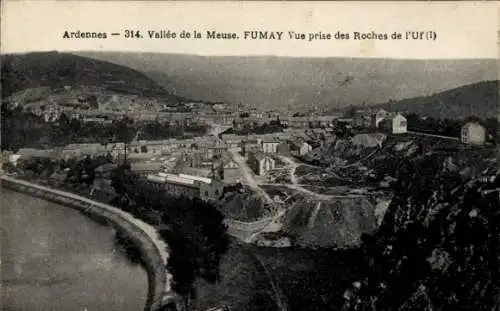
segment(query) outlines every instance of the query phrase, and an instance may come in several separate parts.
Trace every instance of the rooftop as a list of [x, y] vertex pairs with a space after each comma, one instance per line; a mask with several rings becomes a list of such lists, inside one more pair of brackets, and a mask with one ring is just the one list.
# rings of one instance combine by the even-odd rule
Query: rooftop
[[209, 178], [201, 177], [192, 175], [184, 174], [179, 174], [179, 177], [195, 181], [199, 181], [207, 184], [211, 184], [212, 182], [213, 181]]

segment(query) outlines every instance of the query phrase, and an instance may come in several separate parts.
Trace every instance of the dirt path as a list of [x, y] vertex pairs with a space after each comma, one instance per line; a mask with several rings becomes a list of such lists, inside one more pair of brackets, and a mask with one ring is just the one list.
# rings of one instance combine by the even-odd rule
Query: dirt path
[[283, 226], [281, 219], [288, 211], [288, 209], [284, 209], [280, 211], [279, 211], [276, 215], [272, 216], [271, 219], [268, 224], [261, 229], [257, 231], [257, 230], [252, 234], [244, 241], [247, 243], [252, 244], [255, 240], [261, 233], [268, 232], [277, 232], [281, 230]]
[[325, 195], [311, 191], [305, 188], [300, 184], [299, 183], [295, 173], [296, 170], [299, 165], [298, 163], [289, 157], [281, 155], [279, 155], [280, 159], [289, 165], [290, 169], [289, 172], [291, 183], [292, 184], [268, 184], [271, 185], [278, 185], [287, 187], [307, 194], [313, 196], [323, 199], [328, 199], [338, 197], [340, 196], [330, 195]]
[[229, 150], [231, 154], [233, 159], [239, 166], [245, 178], [247, 185], [249, 186], [263, 197], [264, 197], [268, 204], [274, 204], [274, 202], [269, 195], [269, 194], [262, 189], [254, 178], [254, 174], [251, 169], [246, 162], [246, 160], [238, 151], [234, 150]]

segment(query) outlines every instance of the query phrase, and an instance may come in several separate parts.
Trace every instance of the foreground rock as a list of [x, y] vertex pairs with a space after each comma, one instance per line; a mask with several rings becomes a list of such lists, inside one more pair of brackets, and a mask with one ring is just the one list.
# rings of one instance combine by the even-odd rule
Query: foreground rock
[[396, 187], [396, 192], [377, 234], [365, 239], [362, 250], [365, 254], [364, 275], [349, 287], [344, 294], [345, 302], [342, 310], [475, 310], [493, 311], [500, 309], [500, 213], [499, 194], [500, 180], [499, 175], [485, 175], [481, 178], [464, 182], [459, 174], [451, 171], [437, 158], [423, 160], [419, 163], [409, 163], [404, 167]]

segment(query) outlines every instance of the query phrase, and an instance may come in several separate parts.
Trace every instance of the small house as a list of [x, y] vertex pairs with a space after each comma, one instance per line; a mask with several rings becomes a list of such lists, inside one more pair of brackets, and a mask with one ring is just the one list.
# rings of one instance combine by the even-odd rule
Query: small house
[[388, 117], [380, 122], [379, 125], [380, 128], [389, 133], [395, 134], [399, 134], [406, 133], [407, 131], [407, 119], [402, 115], [398, 113], [396, 115]]
[[275, 168], [275, 160], [264, 153], [262, 152], [250, 152], [248, 155], [248, 162], [250, 167], [252, 168], [256, 175], [263, 175], [269, 171]]
[[262, 141], [262, 148], [263, 152], [268, 153], [277, 153], [277, 148], [280, 143], [278, 140], [274, 139], [267, 139]]
[[308, 153], [312, 150], [312, 146], [306, 142], [304, 141], [298, 140], [300, 141], [292, 141], [290, 145], [290, 151], [294, 154], [298, 156], [302, 156]]
[[195, 150], [199, 150], [203, 158], [203, 160], [210, 160], [212, 159], [214, 155], [219, 155], [226, 151], [228, 149], [226, 144], [222, 141], [217, 139], [218, 140], [210, 140], [198, 141], [193, 144], [192, 147], [193, 153]]
[[480, 145], [484, 144], [486, 136], [486, 132], [485, 127], [478, 122], [474, 121], [471, 121], [464, 124], [461, 131], [461, 142], [465, 144], [476, 145]]

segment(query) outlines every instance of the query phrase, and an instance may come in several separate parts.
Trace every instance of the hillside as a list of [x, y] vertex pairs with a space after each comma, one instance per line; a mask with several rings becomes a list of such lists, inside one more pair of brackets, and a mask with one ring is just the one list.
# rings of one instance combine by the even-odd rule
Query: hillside
[[268, 56], [256, 57], [207, 57], [203, 56], [147, 53], [106, 53], [90, 52], [78, 54], [124, 65], [143, 72], [174, 94], [189, 98], [211, 101], [224, 101], [242, 104], [259, 109], [272, 107], [277, 110], [306, 110], [316, 106], [323, 108], [341, 108], [346, 106], [387, 102], [390, 99], [397, 100], [419, 96], [428, 95], [464, 85], [498, 78], [496, 60], [412, 60], [333, 58], [297, 58]]
[[284, 224], [284, 232], [295, 240], [295, 245], [311, 247], [354, 247], [359, 245], [362, 233], [370, 233], [376, 230], [377, 226], [373, 208], [367, 200], [359, 199], [321, 199], [310, 197], [306, 197], [293, 203], [293, 206], [287, 214]]
[[473, 115], [483, 118], [497, 117], [499, 114], [499, 96], [498, 80], [491, 80], [467, 85], [445, 91], [427, 96], [416, 97], [379, 105], [376, 106], [394, 111], [414, 112], [422, 115], [438, 118], [461, 119]]
[[176, 102], [176, 98], [155, 82], [140, 72], [117, 64], [66, 53], [52, 52], [41, 52], [37, 53], [1, 55], [1, 70], [2, 100], [12, 96], [30, 101], [38, 101], [55, 94], [73, 97], [86, 94], [101, 95], [117, 95], [132, 96], [140, 98], [160, 98], [167, 102]]
[[372, 236], [365, 236], [362, 248], [364, 261], [363, 276], [358, 278], [357, 287], [351, 286], [345, 293], [346, 301], [342, 309], [347, 311], [366, 310], [365, 306], [369, 305], [371, 310], [439, 310], [443, 311], [462, 310], [492, 311], [500, 309], [500, 253], [498, 248], [500, 221], [498, 191], [500, 184], [500, 176], [498, 170], [484, 171], [484, 175], [477, 179], [464, 179], [431, 156], [419, 161], [409, 162], [401, 169], [402, 173], [394, 188], [394, 196], [378, 232]]

